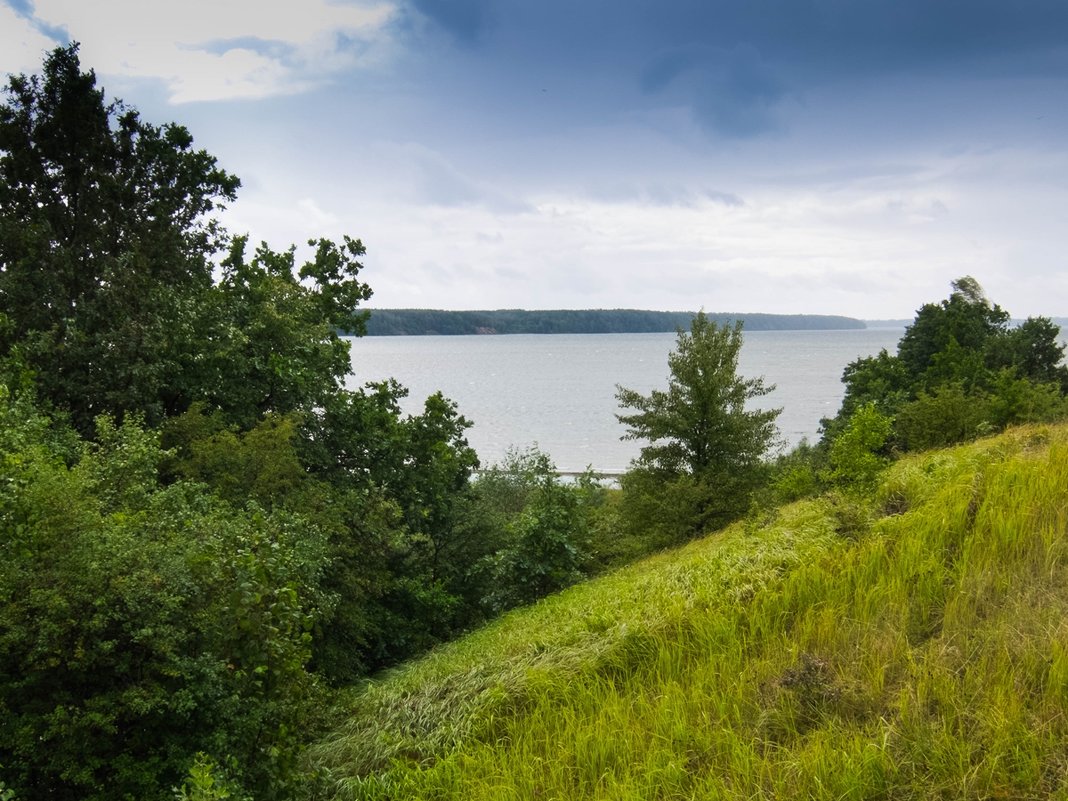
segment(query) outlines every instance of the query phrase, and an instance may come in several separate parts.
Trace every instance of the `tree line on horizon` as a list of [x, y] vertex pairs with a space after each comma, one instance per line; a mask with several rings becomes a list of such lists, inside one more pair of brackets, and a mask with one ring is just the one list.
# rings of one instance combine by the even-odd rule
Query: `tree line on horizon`
[[83, 72], [76, 43], [48, 54], [40, 76], [10, 76], [0, 111], [0, 733], [0, 799], [312, 798], [318, 777], [303, 756], [307, 744], [335, 719], [338, 695], [375, 673], [577, 581], [710, 531], [763, 505], [830, 487], [857, 487], [897, 452], [971, 437], [1015, 423], [1063, 416], [1068, 376], [1052, 324], [1040, 317], [1014, 328], [972, 279], [960, 279], [948, 301], [923, 307], [897, 350], [850, 364], [842, 412], [825, 424], [823, 440], [774, 461], [775, 413], [745, 407], [770, 387], [736, 374], [742, 327], [698, 312], [679, 333], [667, 389], [645, 395], [620, 387], [618, 397], [629, 436], [648, 443], [616, 492], [586, 476], [562, 483], [548, 457], [534, 449], [514, 451], [504, 463], [483, 468], [464, 434], [471, 423], [440, 393], [427, 397], [419, 414], [402, 414], [403, 387], [391, 380], [348, 389], [349, 347], [339, 331], [362, 332], [371, 290], [361, 279], [361, 240], [314, 240], [308, 261], [223, 230], [214, 216], [241, 185], [178, 124], [155, 126], [98, 88], [93, 71]]
[[[424, 309], [370, 309], [365, 329], [368, 336], [554, 334], [651, 333], [674, 332], [687, 329], [697, 313], [625, 309], [537, 310], [508, 309], [504, 310], [462, 311]], [[835, 315], [706, 313], [706, 318], [721, 325], [731, 325], [740, 320], [747, 330], [848, 330], [866, 328], [862, 320]]]

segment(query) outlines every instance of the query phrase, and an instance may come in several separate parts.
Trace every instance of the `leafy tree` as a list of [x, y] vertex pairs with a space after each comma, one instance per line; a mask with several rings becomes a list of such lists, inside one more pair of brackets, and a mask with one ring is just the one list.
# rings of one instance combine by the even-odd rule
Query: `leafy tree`
[[[191, 134], [181, 125], [153, 126], [120, 101], [107, 102], [93, 72], [82, 73], [76, 44], [53, 51], [44, 62], [43, 77], [11, 76], [0, 112], [0, 311], [8, 320], [0, 329], [0, 353], [18, 352], [35, 374], [39, 391], [56, 407], [68, 411], [80, 431], [91, 434], [97, 414], [137, 412], [152, 426], [200, 401], [223, 411], [228, 422], [251, 428], [266, 413], [285, 414], [322, 407], [328, 394], [339, 392], [350, 369], [348, 348], [337, 332], [362, 333], [365, 315], [358, 307], [372, 292], [358, 277], [364, 244], [346, 236], [340, 244], [324, 239], [310, 241], [315, 255], [298, 268], [294, 248], [278, 253], [262, 244], [248, 260], [244, 236], [231, 240], [212, 215], [235, 197], [240, 181], [217, 166], [214, 157], [193, 147]], [[214, 282], [215, 256], [223, 253], [220, 282]]]
[[214, 157], [192, 147], [192, 136], [181, 125], [152, 126], [120, 101], [107, 102], [93, 72], [81, 73], [77, 43], [54, 51], [45, 59], [43, 77], [10, 76], [0, 117], [0, 310], [10, 320], [0, 343], [4, 353], [18, 345], [46, 397], [69, 411], [82, 431], [90, 431], [96, 414], [137, 409], [154, 421], [188, 402], [186, 379], [193, 369], [202, 335], [203, 294], [211, 285], [211, 257], [226, 238], [211, 214], [233, 199], [240, 181], [217, 167]]
[[488, 575], [490, 588], [483, 604], [494, 613], [525, 603], [529, 603], [578, 582], [585, 577], [584, 566], [586, 561], [587, 535], [586, 523], [576, 493], [549, 477], [541, 483], [525, 508], [509, 524], [507, 530], [509, 542], [485, 561], [481, 567]]
[[482, 472], [474, 486], [475, 510], [489, 535], [483, 540], [489, 548], [473, 572], [480, 594], [479, 605], [491, 614], [539, 599], [585, 578], [590, 566], [591, 520], [605, 492], [588, 474], [570, 483], [562, 481], [552, 460], [535, 446], [524, 450], [511, 450], [502, 464], [493, 466]]
[[952, 291], [949, 298], [938, 304], [928, 303], [919, 309], [913, 323], [907, 329], [899, 343], [898, 356], [911, 376], [919, 377], [934, 365], [937, 356], [944, 353], [955, 342], [962, 354], [982, 353], [989, 339], [1007, 328], [1010, 319], [1009, 314], [995, 304], [990, 303], [978, 282], [968, 275], [952, 282]]
[[240, 507], [252, 500], [265, 508], [300, 508], [303, 494], [308, 488], [309, 478], [299, 458], [297, 448], [297, 420], [295, 416], [267, 415], [246, 432], [226, 424], [221, 413], [206, 414], [202, 405], [198, 404], [182, 415], [167, 420], [162, 430], [164, 445], [177, 448], [163, 463], [162, 470], [171, 478], [182, 478], [207, 484], [222, 498]]
[[337, 335], [339, 330], [361, 334], [366, 312], [357, 311], [358, 304], [371, 296], [371, 289], [357, 278], [365, 248], [360, 241], [345, 237], [340, 246], [325, 238], [309, 242], [315, 249], [313, 258], [297, 268], [294, 247], [278, 253], [261, 243], [250, 260], [246, 258], [246, 237], [235, 237], [222, 267], [222, 279], [214, 295], [216, 335], [213, 348], [205, 355], [213, 380], [205, 388], [204, 396], [211, 405], [222, 410], [227, 420], [247, 428], [266, 413], [284, 414], [321, 408], [342, 389], [344, 377], [351, 372], [348, 344]]
[[987, 362], [992, 369], [1012, 369], [1017, 376], [1035, 383], [1059, 385], [1062, 394], [1068, 394], [1068, 366], [1062, 364], [1065, 348], [1059, 341], [1060, 328], [1046, 317], [1029, 318], [994, 341], [987, 350]]
[[480, 471], [475, 491], [478, 500], [486, 516], [492, 519], [494, 529], [502, 530], [527, 508], [532, 498], [545, 483], [555, 481], [556, 469], [550, 456], [541, 451], [535, 445], [524, 449], [510, 448], [502, 463], [491, 465]]
[[[294, 251], [260, 247], [248, 257], [242, 236], [231, 241], [211, 217], [239, 186], [179, 125], [151, 126], [120, 102], [107, 103], [92, 72], [82, 73], [76, 45], [51, 53], [41, 78], [12, 77], [0, 115], [0, 373], [7, 386], [0, 395], [0, 698], [0, 758], [21, 796], [155, 798], [195, 768], [205, 777], [214, 764], [256, 798], [276, 798], [291, 790], [319, 676], [348, 682], [449, 637], [482, 610], [464, 582], [472, 564], [484, 554], [468, 520], [469, 479], [478, 460], [463, 436], [469, 423], [440, 394], [429, 398], [421, 415], [401, 415], [402, 388], [392, 382], [348, 391], [349, 353], [340, 331], [361, 333], [368, 288], [359, 278], [362, 242], [314, 240], [312, 257], [298, 268]], [[39, 395], [51, 415], [74, 422], [78, 433], [51, 421], [33, 402]]]
[[996, 373], [990, 392], [983, 406], [985, 413], [985, 424], [1000, 430], [1008, 425], [1055, 420], [1068, 416], [1068, 387], [1058, 381], [1043, 382], [1019, 376], [1017, 369], [1002, 369]]
[[726, 521], [747, 509], [750, 494], [759, 486], [766, 473], [765, 455], [778, 436], [774, 421], [781, 410], [747, 410], [747, 402], [766, 395], [773, 390], [760, 379], [743, 379], [737, 375], [738, 356], [743, 341], [741, 324], [719, 326], [701, 313], [693, 318], [689, 332], [680, 331], [676, 349], [669, 357], [670, 380], [666, 391], [655, 390], [647, 396], [618, 386], [616, 396], [621, 406], [636, 411], [616, 416], [629, 429], [623, 438], [649, 440], [634, 467], [632, 481], [623, 483], [625, 494], [643, 496], [645, 506], [661, 507], [661, 522], [680, 527], [675, 536], [689, 536]]
[[892, 445], [905, 450], [942, 446], [1020, 422], [1054, 419], [1064, 414], [1064, 397], [1068, 392], [1068, 368], [1063, 363], [1064, 346], [1058, 342], [1059, 328], [1046, 318], [1030, 318], [1017, 327], [1010, 326], [1010, 314], [988, 300], [977, 281], [967, 276], [953, 282], [950, 297], [939, 303], [925, 303], [901, 338], [896, 356], [886, 352], [854, 361], [844, 370], [845, 396], [836, 418], [823, 421], [823, 446], [829, 446], [845, 433], [853, 416], [869, 405], [893, 420]]

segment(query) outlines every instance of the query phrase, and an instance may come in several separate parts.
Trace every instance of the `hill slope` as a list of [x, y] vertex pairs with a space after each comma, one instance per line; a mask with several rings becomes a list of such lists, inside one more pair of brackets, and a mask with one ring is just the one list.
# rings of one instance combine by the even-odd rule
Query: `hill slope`
[[894, 464], [869, 502], [823, 499], [787, 506], [767, 521], [745, 521], [716, 535], [573, 589], [513, 614], [368, 686], [353, 702], [351, 722], [313, 751], [341, 798], [569, 799], [724, 798], [1068, 798], [1068, 426], [1020, 429], [970, 445], [910, 458]]

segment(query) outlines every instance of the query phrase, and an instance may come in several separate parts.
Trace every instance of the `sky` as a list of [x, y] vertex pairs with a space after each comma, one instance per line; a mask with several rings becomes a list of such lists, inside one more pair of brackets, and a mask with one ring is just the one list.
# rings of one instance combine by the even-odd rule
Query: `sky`
[[179, 122], [244, 185], [223, 219], [229, 229], [279, 249], [317, 237], [358, 236], [367, 248], [363, 277], [373, 288], [372, 308], [627, 308], [847, 315], [866, 319], [911, 318], [918, 306], [947, 297], [952, 279], [972, 274], [992, 299], [1015, 316], [1068, 316], [1068, 4], [1062, 0], [321, 0], [276, 3], [269, 0], [0, 0], [0, 74], [38, 72], [46, 51], [73, 40], [107, 94], [136, 106], [151, 123]]

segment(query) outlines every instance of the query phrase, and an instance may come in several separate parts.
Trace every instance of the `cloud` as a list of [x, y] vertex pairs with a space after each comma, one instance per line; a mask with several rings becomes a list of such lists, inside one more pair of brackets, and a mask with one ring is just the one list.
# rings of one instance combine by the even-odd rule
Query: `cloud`
[[856, 313], [873, 317], [907, 316], [961, 273], [1007, 277], [988, 290], [1014, 313], [1053, 313], [1060, 282], [1010, 280], [1017, 263], [1050, 275], [1060, 269], [1068, 155], [1061, 132], [1068, 121], [1068, 5], [1062, 0], [660, 0], [311, 0], [304, 4], [192, 0], [180, 9], [160, 1], [0, 0], [0, 63], [27, 71], [38, 68], [43, 51], [68, 35], [83, 41], [83, 65], [96, 69], [106, 88], [163, 117], [155, 88], [164, 87], [173, 101], [280, 97], [272, 102], [190, 105], [175, 113], [222, 162], [247, 182], [232, 217], [234, 230], [263, 231], [277, 244], [345, 229], [368, 240], [368, 274], [383, 305], [516, 306], [633, 305]]
[[[33, 5], [31, 23], [39, 29], [56, 31], [59, 26], [73, 39], [82, 42], [82, 60], [104, 75], [163, 80], [172, 103], [265, 97], [306, 91], [341, 71], [373, 60], [376, 49], [386, 45], [387, 29], [396, 9], [385, 1], [347, 4], [316, 0], [300, 4], [262, 3], [255, 0], [233, 0], [222, 4], [207, 0], [190, 0], [181, 4], [136, 0], [108, 0], [91, 3], [70, 3], [65, 0], [38, 0]], [[24, 20], [31, 4], [20, 0]]]
[[741, 207], [745, 205], [744, 199], [738, 195], [728, 192], [724, 192], [716, 190], [705, 190], [704, 195], [709, 199], [729, 207]]
[[[1060, 49], [1064, 41], [1063, 32], [1068, 24], [1068, 6], [1058, 0], [1021, 0], [1011, 4], [996, 0], [945, 0], [935, 3], [924, 0], [809, 0], [770, 0], [761, 3], [697, 2], [667, 0], [657, 14], [641, 17], [649, 40], [664, 48], [683, 47], [699, 42], [710, 47], [729, 48], [747, 41], [777, 62], [816, 66], [831, 70], [907, 70], [936, 63], [962, 65], [962, 59], [1000, 59], [1008, 55], [1022, 59], [1037, 50]], [[635, 17], [633, 4], [623, 15]]]
[[323, 210], [313, 198], [302, 198], [297, 204], [301, 220], [305, 227], [314, 231], [321, 231], [325, 229], [333, 229], [338, 226], [339, 220], [335, 214]]
[[785, 83], [756, 47], [747, 42], [741, 42], [730, 48], [696, 48], [691, 46], [658, 55], [643, 69], [639, 82], [644, 91], [653, 95], [674, 95], [681, 98], [691, 110], [697, 123], [710, 132], [732, 138], [750, 137], [777, 129], [780, 124], [775, 113], [777, 105], [786, 93]]
[[55, 41], [27, 16], [29, 11], [24, 3], [20, 3], [16, 6], [0, 3], [0, 74], [13, 73], [31, 73], [39, 69], [44, 55], [55, 46]]
[[[933, 4], [928, 0], [766, 0], [762, 2], [667, 0], [654, 4], [632, 0], [538, 0], [400, 0], [412, 15], [431, 20], [434, 29], [448, 32], [456, 53], [415, 37], [407, 41], [416, 59], [425, 51], [423, 80], [449, 93], [460, 83], [453, 70], [462, 72], [463, 92], [502, 125], [507, 117], [519, 128], [586, 125], [610, 112], [638, 114], [684, 107], [705, 135], [731, 140], [743, 140], [791, 129], [795, 109], [823, 87], [851, 85], [858, 92], [873, 91], [888, 78], [922, 75], [948, 95], [948, 82], [1068, 69], [1068, 53], [1062, 32], [1068, 28], [1068, 5], [1059, 0], [944, 0]], [[548, 88], [548, 103], [532, 101], [532, 93]]]
[[409, 142], [397, 145], [381, 145], [378, 150], [382, 158], [391, 162], [396, 189], [404, 196], [417, 203], [446, 208], [479, 207], [498, 213], [512, 214], [530, 211], [530, 205], [489, 182], [471, 177], [439, 152], [414, 142]]
[[631, 181], [596, 186], [586, 193], [592, 200], [602, 203], [614, 203], [666, 208], [695, 208], [710, 202], [724, 206], [738, 208], [746, 204], [738, 194], [703, 187], [662, 181], [638, 183]]
[[[651, 202], [657, 182], [640, 176], [596, 197], [591, 192], [543, 194], [529, 214], [500, 216], [474, 205], [426, 206], [405, 216], [386, 210], [373, 222], [375, 257], [385, 270], [368, 272], [381, 305], [411, 305], [411, 273], [400, 265], [443, 263], [451, 268], [447, 279], [424, 274], [419, 287], [421, 302], [438, 307], [475, 308], [647, 307], [795, 313], [841, 313], [870, 318], [908, 317], [922, 302], [942, 296], [949, 281], [963, 273], [975, 274], [997, 300], [1017, 314], [1062, 313], [1043, 292], [1033, 291], [1042, 281], [1002, 281], [1016, 262], [1052, 268], [1062, 247], [1056, 210], [1063, 207], [1064, 183], [1051, 177], [1044, 193], [1009, 191], [1006, 173], [1022, 181], [1031, 167], [1016, 153], [996, 151], [930, 159], [912, 169], [877, 169], [849, 180], [839, 176], [833, 189], [790, 181], [738, 183], [739, 193], [686, 204], [677, 200], [701, 197], [700, 184], [662, 182], [669, 203]], [[1068, 162], [1052, 153], [1032, 158], [1061, 177]]]
[[490, 5], [486, 0], [412, 0], [412, 7], [448, 33], [458, 42], [464, 45], [473, 45], [481, 39], [489, 27], [491, 18]]

